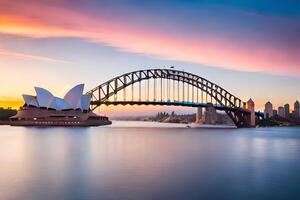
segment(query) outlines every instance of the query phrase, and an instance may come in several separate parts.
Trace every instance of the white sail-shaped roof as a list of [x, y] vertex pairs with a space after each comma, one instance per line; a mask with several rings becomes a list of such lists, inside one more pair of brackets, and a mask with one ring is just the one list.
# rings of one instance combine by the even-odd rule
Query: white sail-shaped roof
[[41, 108], [49, 108], [54, 109], [59, 111], [61, 110], [78, 109], [85, 110], [89, 110], [90, 103], [91, 99], [91, 95], [82, 95], [84, 87], [84, 84], [79, 84], [70, 90], [64, 97], [64, 99], [57, 97], [53, 96], [49, 91], [43, 88], [37, 87], [35, 87], [35, 89], [37, 96], [25, 95], [23, 95], [23, 98], [26, 104], [26, 105], [30, 106], [29, 105]]
[[84, 86], [84, 84], [81, 84], [77, 85], [70, 90], [69, 91], [64, 97], [64, 99], [68, 104], [72, 106], [73, 110], [74, 109], [80, 108], [81, 110], [81, 97], [83, 92]]
[[36, 97], [31, 95], [24, 95], [26, 94], [22, 95], [24, 100], [26, 104], [27, 105], [31, 105], [32, 106], [39, 107]]
[[51, 104], [53, 100], [54, 96], [47, 90], [43, 88], [37, 87], [35, 87], [35, 89], [37, 96], [37, 101], [40, 107], [51, 108]]
[[91, 95], [87, 94], [88, 95], [82, 95], [81, 100], [81, 109], [84, 110], [89, 110], [90, 103], [91, 99]]
[[59, 111], [64, 110], [72, 109], [72, 107], [63, 99], [58, 97], [54, 97], [52, 102], [51, 103], [50, 107], [54, 109]]

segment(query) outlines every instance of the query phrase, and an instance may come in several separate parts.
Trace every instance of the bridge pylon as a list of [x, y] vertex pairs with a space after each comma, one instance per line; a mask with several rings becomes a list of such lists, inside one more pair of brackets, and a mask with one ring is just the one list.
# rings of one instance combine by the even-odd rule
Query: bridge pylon
[[201, 107], [197, 107], [197, 110], [195, 123], [198, 124], [203, 124], [203, 108]]
[[213, 105], [212, 103], [207, 103], [207, 107], [205, 108], [204, 117], [205, 124], [216, 124], [217, 118], [217, 114], [216, 110]]

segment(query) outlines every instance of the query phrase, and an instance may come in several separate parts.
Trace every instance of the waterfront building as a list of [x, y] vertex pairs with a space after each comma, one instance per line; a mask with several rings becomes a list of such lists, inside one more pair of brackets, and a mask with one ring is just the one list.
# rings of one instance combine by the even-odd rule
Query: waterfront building
[[91, 100], [90, 94], [83, 95], [84, 84], [79, 84], [71, 89], [63, 98], [57, 97], [53, 95], [48, 90], [39, 87], [35, 87], [36, 96], [28, 95], [22, 95], [25, 103], [20, 109], [16, 115], [10, 118], [11, 122], [11, 125], [28, 126], [95, 126], [102, 125], [111, 124], [107, 117], [99, 116], [94, 113], [89, 109]]
[[273, 116], [277, 116], [278, 114], [277, 110], [275, 108], [273, 111]]
[[278, 116], [283, 117], [284, 119], [285, 115], [284, 107], [280, 106], [279, 108], [278, 106]]
[[297, 118], [299, 118], [300, 114], [300, 104], [298, 100], [294, 103], [294, 116]]
[[273, 106], [271, 102], [269, 100], [265, 105], [265, 111], [264, 109], [265, 117], [265, 118], [269, 118], [273, 116]]
[[285, 118], [289, 118], [290, 116], [290, 105], [289, 104], [285, 104], [284, 107], [284, 114], [285, 112], [284, 116]]

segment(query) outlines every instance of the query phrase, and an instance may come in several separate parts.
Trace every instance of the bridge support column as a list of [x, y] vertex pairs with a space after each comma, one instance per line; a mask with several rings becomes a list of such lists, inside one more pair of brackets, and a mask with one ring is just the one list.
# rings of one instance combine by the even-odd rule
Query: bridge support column
[[255, 120], [256, 122], [255, 113], [255, 105], [252, 99], [250, 98], [247, 103], [246, 106], [247, 104], [247, 109], [251, 112], [250, 117], [248, 120], [249, 120], [248, 124], [252, 127], [255, 127], [256, 123]]
[[202, 107], [198, 107], [197, 110], [196, 116], [196, 120], [195, 123], [198, 124], [202, 124], [203, 122], [203, 111]]
[[207, 103], [207, 106], [205, 112], [205, 124], [216, 124], [217, 117], [217, 113], [215, 108], [214, 108], [212, 103]]

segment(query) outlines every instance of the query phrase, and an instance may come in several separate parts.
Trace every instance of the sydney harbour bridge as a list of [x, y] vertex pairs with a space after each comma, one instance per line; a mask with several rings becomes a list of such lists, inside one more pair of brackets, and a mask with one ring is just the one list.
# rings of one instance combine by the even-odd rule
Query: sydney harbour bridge
[[127, 73], [121, 75], [113, 78], [108, 81], [101, 84], [88, 92], [92, 97], [90, 110], [94, 110], [101, 105], [146, 105], [177, 106], [196, 107], [200, 109], [209, 107], [226, 112], [233, 122], [238, 128], [243, 127], [250, 127], [255, 126], [255, 118], [263, 117], [262, 113], [256, 112], [254, 110], [254, 104], [252, 101], [244, 102], [239, 98], [218, 85], [204, 78], [194, 74], [183, 71], [172, 69], [148, 69], [144, 70], [140, 70]]

